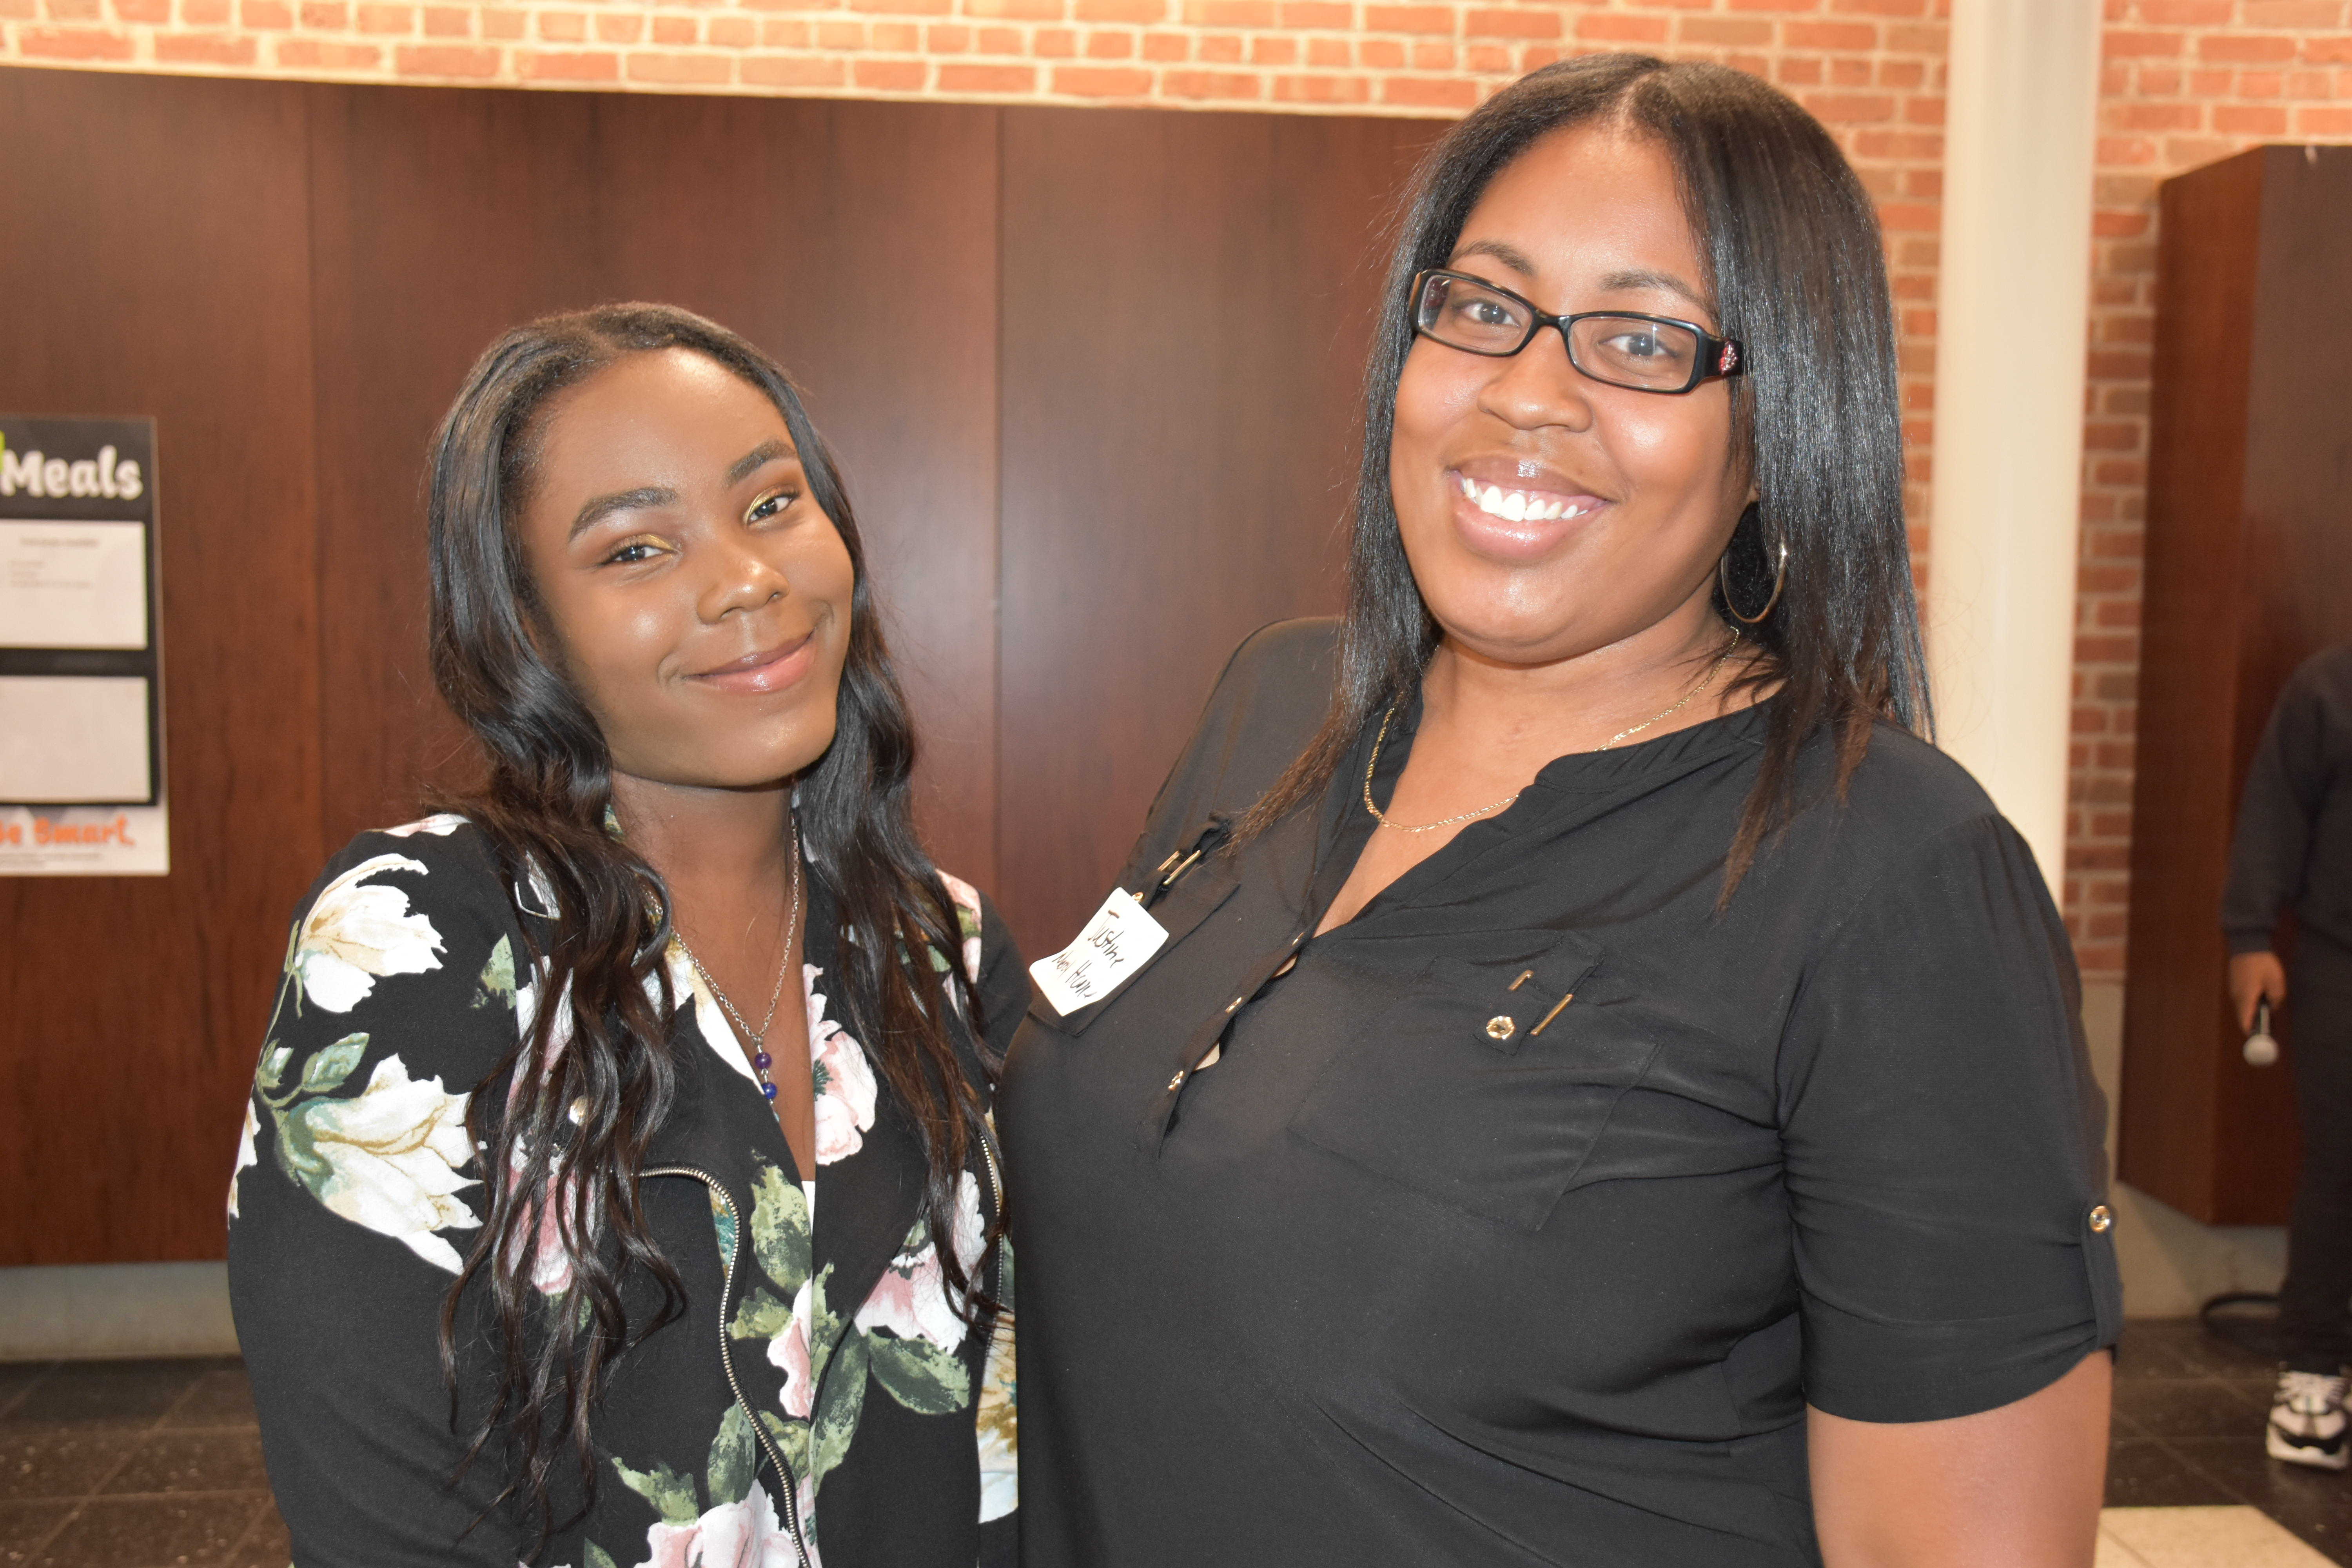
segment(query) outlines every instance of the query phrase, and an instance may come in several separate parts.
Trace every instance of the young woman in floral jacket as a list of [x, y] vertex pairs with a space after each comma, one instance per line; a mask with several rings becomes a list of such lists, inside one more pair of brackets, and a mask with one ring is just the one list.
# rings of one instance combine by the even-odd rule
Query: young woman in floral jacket
[[1011, 1561], [1014, 1544], [1012, 1271], [988, 1109], [995, 1062], [1028, 997], [1022, 962], [984, 900], [928, 863], [909, 823], [910, 736], [838, 476], [783, 372], [740, 338], [681, 310], [629, 305], [545, 320], [506, 335], [479, 362], [436, 437], [430, 504], [436, 680], [483, 745], [489, 782], [455, 810], [358, 838], [329, 866], [296, 920], [229, 1193], [231, 1284], [273, 1484], [300, 1564], [561, 1564], [564, 1568], [950, 1568]]

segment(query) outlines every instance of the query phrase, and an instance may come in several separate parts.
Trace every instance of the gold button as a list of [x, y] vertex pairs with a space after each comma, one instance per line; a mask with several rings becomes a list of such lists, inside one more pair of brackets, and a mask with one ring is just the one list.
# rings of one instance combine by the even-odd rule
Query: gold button
[[1185, 1078], [1185, 1073], [1180, 1069], [1170, 1080], [1167, 1087], [1170, 1091], [1177, 1090]]
[[2088, 1216], [2089, 1226], [2095, 1233], [2105, 1233], [2115, 1222], [2111, 1212], [2105, 1205], [2092, 1207]]
[[1490, 1038], [1499, 1041], [1510, 1039], [1516, 1032], [1516, 1022], [1511, 1016], [1498, 1015], [1489, 1019], [1486, 1026], [1486, 1032]]

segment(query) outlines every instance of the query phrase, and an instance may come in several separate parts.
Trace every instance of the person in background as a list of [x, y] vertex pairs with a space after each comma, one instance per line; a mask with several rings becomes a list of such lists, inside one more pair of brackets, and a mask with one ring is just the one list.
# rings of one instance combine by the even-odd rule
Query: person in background
[[[1725, 67], [1618, 55], [1563, 61], [1507, 88], [1451, 130], [1424, 166], [1387, 281], [1370, 366], [1346, 617], [1265, 628], [1236, 650], [1106, 901], [1096, 935], [1044, 962], [1000, 1090], [1022, 1274], [1023, 1546], [1026, 1568], [1296, 1568], [1384, 1563], [1613, 1568], [2090, 1568], [2106, 1451], [2110, 1357], [2122, 1321], [2100, 1129], [2070, 944], [2030, 849], [1965, 772], [1919, 737], [1928, 714], [1906, 534], [1895, 332], [1873, 203], [1823, 128], [1769, 85]], [[1235, 288], [1328, 289], [1330, 279], [1234, 279]]]
[[[2347, 1366], [2352, 1358], [2352, 644], [2324, 649], [2296, 668], [2279, 697], [2252, 761], [2242, 800], [2221, 918], [2230, 949], [2228, 984], [2241, 1030], [2252, 1029], [2259, 1004], [2293, 1002], [2292, 1058], [2303, 1152], [2288, 1232], [2288, 1264], [2279, 1300], [2281, 1368], [2266, 1432], [2267, 1452], [2280, 1460], [2336, 1471], [2347, 1464]], [[2292, 976], [2273, 945], [2280, 917], [2290, 910], [2295, 919]]]
[[783, 370], [740, 336], [673, 307], [625, 304], [531, 322], [490, 345], [446, 417], [433, 452], [428, 508], [432, 662], [440, 692], [481, 743], [488, 782], [437, 816], [359, 837], [329, 864], [296, 917], [228, 1197], [230, 1287], [273, 1488], [302, 1568], [591, 1568], [719, 1563], [777, 1568], [957, 1568], [1011, 1563], [1017, 1542], [1003, 1199], [988, 1122], [992, 1071], [1028, 995], [1022, 963], [989, 905], [929, 861], [911, 823], [913, 742], [843, 483]]

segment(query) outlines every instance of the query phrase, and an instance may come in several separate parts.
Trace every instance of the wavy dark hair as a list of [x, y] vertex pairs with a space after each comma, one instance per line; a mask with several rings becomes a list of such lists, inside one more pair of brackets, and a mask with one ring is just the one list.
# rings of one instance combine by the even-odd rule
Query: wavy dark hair
[[[956, 1187], [973, 1143], [986, 1133], [926, 951], [961, 952], [958, 915], [913, 826], [914, 736], [887, 651], [852, 509], [836, 466], [784, 369], [726, 328], [672, 306], [622, 304], [544, 318], [504, 334], [477, 362], [433, 442], [428, 481], [431, 665], [440, 693], [475, 734], [487, 763], [487, 783], [445, 805], [466, 815], [488, 837], [527, 940], [540, 1004], [527, 1035], [472, 1092], [467, 1122], [482, 1158], [490, 1214], [442, 1311], [442, 1359], [456, 1413], [481, 1397], [466, 1463], [500, 1466], [494, 1506], [518, 1503], [550, 1531], [568, 1457], [581, 1511], [597, 1490], [590, 1418], [619, 1355], [682, 1310], [680, 1280], [648, 1231], [638, 1184], [649, 1141], [673, 1105], [677, 1068], [667, 1042], [676, 1007], [662, 959], [670, 933], [670, 896], [656, 870], [606, 828], [612, 757], [595, 718], [545, 648], [560, 646], [526, 565], [518, 525], [532, 489], [550, 401], [628, 355], [674, 348], [706, 356], [762, 393], [784, 418], [814, 499], [838, 531], [856, 570], [848, 644], [832, 745], [798, 781], [796, 807], [808, 863], [841, 910], [840, 1005], [919, 1131], [929, 1164], [923, 1207], [934, 1237], [953, 1235]], [[573, 1258], [571, 1291], [548, 1310], [529, 1278], [544, 1224]], [[496, 1387], [460, 1390], [459, 1363], [474, 1354], [464, 1328], [480, 1311], [491, 1318]], [[951, 1246], [940, 1260], [969, 1311], [985, 1309]], [[660, 1305], [631, 1321], [623, 1296], [634, 1275]], [[977, 1002], [959, 963], [947, 975], [967, 1017], [978, 1022]]]
[[1743, 342], [1747, 374], [1729, 380], [1735, 443], [1760, 497], [1734, 528], [1726, 574], [1744, 611], [1767, 602], [1780, 544], [1788, 546], [1786, 588], [1763, 625], [1741, 628], [1762, 650], [1738, 685], [1778, 684], [1760, 769], [1730, 850], [1724, 895], [1737, 887], [1766, 834], [1793, 811], [1797, 757], [1810, 737], [1826, 728], [1836, 736], [1839, 788], [1863, 756], [1876, 718], [1925, 732], [1932, 723], [1904, 514], [1904, 466], [1893, 316], [1874, 208], [1829, 133], [1792, 100], [1754, 77], [1719, 66], [1617, 53], [1561, 61], [1521, 79], [1459, 122], [1425, 159], [1407, 205], [1366, 374], [1364, 445], [1354, 501], [1347, 599], [1334, 698], [1322, 729], [1244, 823], [1256, 832], [1321, 793], [1370, 718], [1414, 690], [1440, 634], [1413, 580], [1394, 508], [1388, 467], [1398, 384], [1413, 340], [1407, 297], [1416, 273], [1447, 264], [1468, 216], [1492, 179], [1542, 136], [1580, 124], [1611, 121], [1664, 148], [1678, 171], [1681, 199], [1704, 258], [1721, 332]]

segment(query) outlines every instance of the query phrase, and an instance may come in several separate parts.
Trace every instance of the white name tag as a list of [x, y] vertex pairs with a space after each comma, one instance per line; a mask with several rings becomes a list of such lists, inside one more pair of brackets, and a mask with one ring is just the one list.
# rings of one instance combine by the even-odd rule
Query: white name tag
[[1065, 1016], [1106, 997], [1160, 951], [1169, 933], [1127, 890], [1115, 889], [1074, 942], [1062, 952], [1032, 963], [1029, 973], [1059, 1015]]

